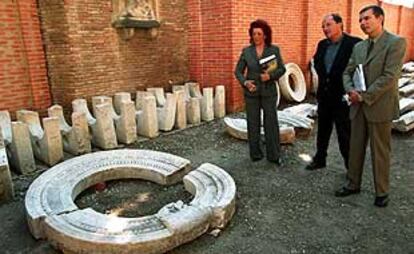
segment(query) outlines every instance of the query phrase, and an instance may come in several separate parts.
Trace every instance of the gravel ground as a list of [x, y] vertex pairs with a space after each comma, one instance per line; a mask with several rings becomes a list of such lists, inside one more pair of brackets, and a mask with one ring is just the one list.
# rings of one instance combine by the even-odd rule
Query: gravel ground
[[[234, 178], [237, 188], [237, 211], [228, 226], [216, 237], [210, 234], [205, 234], [194, 241], [172, 250], [168, 254], [280, 253], [414, 253], [414, 181], [413, 134], [393, 134], [393, 150], [391, 176], [391, 202], [387, 208], [377, 208], [373, 206], [374, 196], [370, 158], [367, 158], [361, 194], [343, 198], [336, 198], [333, 194], [335, 189], [342, 184], [345, 174], [335, 137], [331, 139], [327, 168], [313, 172], [303, 170], [307, 162], [303, 159], [314, 154], [315, 130], [308, 139], [297, 140], [294, 144], [282, 147], [284, 165], [279, 167], [265, 160], [254, 162], [249, 161], [247, 143], [228, 136], [224, 131], [224, 122], [220, 119], [195, 127], [165, 135], [154, 140], [140, 142], [130, 147], [168, 152], [189, 159], [194, 167], [206, 162], [213, 163], [226, 170]], [[97, 193], [94, 189], [85, 190], [75, 201], [81, 207], [89, 206], [102, 213], [117, 213], [121, 216], [132, 217], [155, 213], [159, 209], [166, 204], [180, 199], [187, 202], [192, 198], [185, 190], [182, 184], [166, 187], [144, 181], [132, 180], [108, 181], [106, 190]], [[46, 168], [39, 165], [39, 170], [31, 175], [13, 177], [17, 196], [14, 201], [0, 206], [0, 253], [27, 253], [58, 254], [46, 242], [33, 240], [26, 225], [24, 213], [24, 195], [31, 182]]]

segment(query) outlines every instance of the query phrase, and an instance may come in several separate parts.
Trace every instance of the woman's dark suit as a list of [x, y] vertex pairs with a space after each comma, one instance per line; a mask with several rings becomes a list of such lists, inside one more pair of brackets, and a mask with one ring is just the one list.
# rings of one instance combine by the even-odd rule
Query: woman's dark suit
[[[286, 71], [278, 46], [273, 45], [264, 48], [261, 59], [275, 54], [277, 62], [277, 68], [269, 73], [270, 80], [265, 82], [261, 82], [260, 74], [262, 74], [262, 69], [259, 63], [259, 58], [257, 55], [255, 45], [251, 45], [243, 49], [235, 70], [235, 76], [243, 87], [246, 106], [247, 121], [248, 127], [248, 136], [250, 152], [250, 157], [254, 160], [261, 159], [263, 154], [260, 148], [260, 127], [261, 123], [260, 116], [260, 109], [263, 109], [264, 115], [264, 125], [266, 145], [266, 153], [268, 161], [278, 162], [280, 153], [279, 138], [279, 130], [276, 107], [277, 93], [275, 83]], [[245, 80], [252, 80], [256, 86], [256, 91], [250, 92], [245, 85]], [[244, 74], [247, 68], [246, 76]]]

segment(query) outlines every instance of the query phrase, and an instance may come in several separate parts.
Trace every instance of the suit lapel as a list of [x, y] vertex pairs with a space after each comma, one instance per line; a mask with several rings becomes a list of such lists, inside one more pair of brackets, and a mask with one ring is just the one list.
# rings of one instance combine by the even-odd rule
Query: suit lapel
[[385, 30], [384, 32], [378, 40], [374, 45], [369, 55], [367, 56], [369, 45], [369, 40], [365, 40], [365, 53], [364, 51], [366, 58], [365, 59], [364, 65], [366, 65], [381, 51], [385, 49], [386, 43], [388, 38], [388, 34]]

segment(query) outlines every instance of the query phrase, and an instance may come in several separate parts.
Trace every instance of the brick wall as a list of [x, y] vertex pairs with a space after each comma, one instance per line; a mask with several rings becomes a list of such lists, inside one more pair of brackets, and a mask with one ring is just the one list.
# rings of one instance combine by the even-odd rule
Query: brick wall
[[[310, 88], [308, 64], [316, 49], [317, 42], [324, 37], [321, 28], [321, 21], [324, 15], [331, 12], [337, 12], [343, 17], [345, 31], [363, 38], [366, 37], [359, 28], [358, 13], [362, 7], [371, 4], [381, 4], [386, 11], [386, 19], [385, 28], [392, 32], [398, 33], [407, 38], [408, 44], [407, 54], [405, 60], [414, 59], [414, 26], [408, 25], [414, 21], [414, 9], [386, 4], [376, 0], [298, 0], [294, 1], [276, 0], [254, 0], [210, 1], [208, 5], [199, 0], [189, 0], [189, 9], [190, 15], [189, 20], [192, 31], [189, 35], [189, 55], [195, 57], [190, 57], [190, 77], [199, 81], [204, 85], [210, 86], [220, 84], [225, 84], [227, 93], [227, 106], [230, 111], [237, 111], [243, 108], [243, 100], [242, 89], [232, 74], [242, 48], [249, 44], [248, 29], [250, 22], [258, 18], [267, 20], [273, 30], [273, 42], [279, 46], [285, 62], [293, 62], [299, 65], [304, 72], [307, 82], [307, 87]], [[228, 65], [229, 53], [230, 51], [232, 62]]]
[[[112, 95], [119, 91], [135, 92], [149, 86], [162, 86], [169, 90], [171, 82], [177, 83], [190, 79], [199, 81], [204, 87], [224, 84], [227, 92], [226, 101], [229, 111], [237, 111], [243, 108], [242, 90], [233, 75], [234, 68], [243, 47], [247, 46], [249, 42], [248, 31], [249, 23], [258, 18], [266, 19], [273, 28], [273, 42], [279, 45], [285, 62], [295, 62], [301, 67], [309, 82], [308, 63], [314, 53], [316, 44], [323, 36], [321, 29], [321, 19], [328, 12], [338, 12], [344, 17], [346, 31], [365, 38], [359, 27], [358, 13], [362, 6], [379, 2], [384, 8], [386, 13], [386, 28], [407, 38], [408, 44], [406, 60], [414, 60], [414, 28], [411, 24], [414, 19], [414, 9], [382, 3], [376, 0], [297, 0], [293, 1], [279, 0], [216, 0], [212, 1], [190, 0], [158, 0], [158, 6], [161, 25], [158, 37], [152, 38], [143, 30], [137, 29], [133, 38], [126, 40], [121, 39], [121, 31], [111, 27], [112, 1], [82, 0], [2, 0], [0, 5], [0, 104], [0, 109], [16, 110], [22, 108], [41, 110], [47, 108], [52, 102], [62, 104], [66, 109], [70, 108], [70, 102], [76, 98], [88, 98], [94, 95]], [[46, 72], [45, 54], [46, 53], [48, 76]]]
[[167, 1], [159, 1], [159, 15], [161, 22], [158, 36], [153, 38], [143, 29], [136, 29], [133, 37], [127, 41], [121, 38], [122, 30], [117, 30], [111, 26], [112, 5], [110, 1], [83, 0], [63, 1], [39, 0], [50, 79], [50, 86], [52, 87], [53, 101], [69, 108], [72, 100], [76, 98], [88, 98], [94, 95], [112, 95], [117, 92], [134, 92], [148, 87], [163, 86], [167, 90], [171, 89], [169, 82], [176, 83], [188, 80], [188, 56], [187, 52], [188, 28], [185, 0]]
[[46, 108], [50, 103], [50, 94], [47, 79], [44, 53], [41, 39], [39, 21], [37, 14], [36, 0], [2, 0], [0, 3], [0, 96], [0, 110], [6, 110], [14, 111], [23, 108], [38, 110]]

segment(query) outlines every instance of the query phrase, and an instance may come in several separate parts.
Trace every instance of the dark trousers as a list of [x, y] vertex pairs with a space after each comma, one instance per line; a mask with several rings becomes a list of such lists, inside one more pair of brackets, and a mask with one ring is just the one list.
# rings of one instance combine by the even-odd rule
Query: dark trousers
[[260, 109], [263, 109], [264, 125], [266, 152], [266, 156], [269, 161], [277, 161], [280, 155], [279, 132], [279, 128], [276, 107], [276, 96], [261, 96], [253, 97], [245, 96], [247, 120], [249, 149], [251, 158], [256, 159], [264, 156], [260, 147], [260, 134], [261, 124]]
[[334, 124], [336, 129], [338, 139], [339, 147], [342, 156], [344, 160], [344, 166], [348, 169], [349, 152], [350, 128], [350, 121], [348, 117], [339, 117], [344, 115], [343, 112], [340, 112], [325, 105], [319, 105], [318, 112], [318, 120], [317, 143], [317, 151], [313, 159], [316, 162], [322, 164], [326, 164], [326, 160], [330, 137], [332, 133], [333, 128]]

